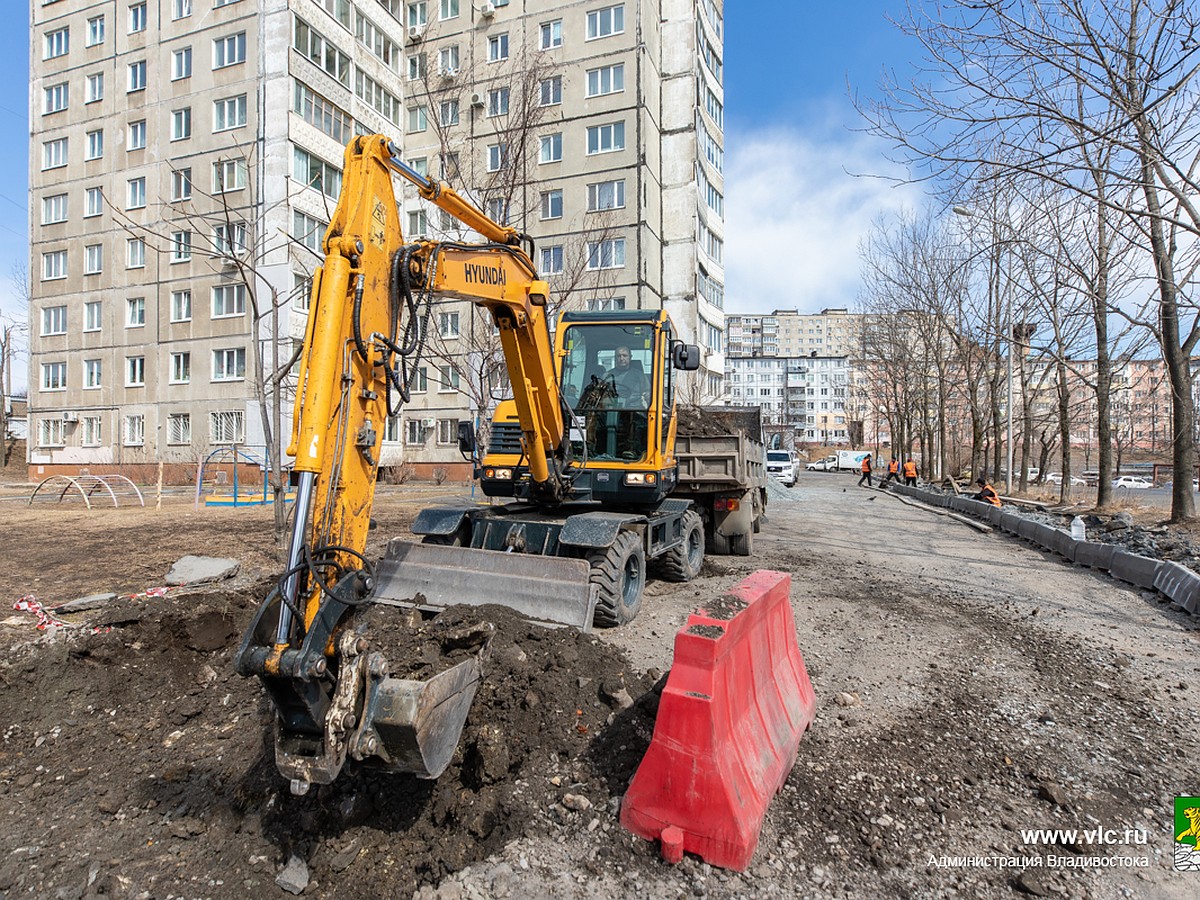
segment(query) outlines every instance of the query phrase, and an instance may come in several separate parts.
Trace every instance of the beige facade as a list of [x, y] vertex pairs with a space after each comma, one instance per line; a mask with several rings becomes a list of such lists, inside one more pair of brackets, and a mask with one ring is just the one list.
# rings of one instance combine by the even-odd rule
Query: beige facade
[[836, 357], [860, 355], [861, 325], [862, 315], [849, 313], [847, 309], [829, 308], [813, 314], [803, 314], [793, 310], [775, 310], [772, 314], [750, 315], [728, 315], [727, 320], [727, 351], [730, 356], [803, 356]]
[[[572, 306], [670, 309], [684, 338], [706, 345], [709, 389], [720, 386], [723, 288], [721, 6], [704, 0], [610, 3], [353, 0], [31, 0], [31, 272], [30, 466], [33, 477], [63, 468], [189, 464], [232, 442], [261, 452], [263, 431], [254, 389], [255, 331], [264, 357], [284, 362], [303, 330], [307, 298], [304, 287], [340, 187], [343, 146], [355, 132], [393, 135], [403, 155], [533, 236], [535, 261]], [[483, 370], [463, 336], [491, 330], [470, 310], [439, 303], [433, 310], [428, 357], [412, 401], [386, 429], [383, 462], [434, 465], [459, 460], [453, 434], [459, 419], [487, 412], [461, 376]], [[443, 226], [437, 210], [402, 190], [401, 217], [407, 236], [473, 237]], [[274, 306], [282, 310], [277, 324], [253, 316]]]

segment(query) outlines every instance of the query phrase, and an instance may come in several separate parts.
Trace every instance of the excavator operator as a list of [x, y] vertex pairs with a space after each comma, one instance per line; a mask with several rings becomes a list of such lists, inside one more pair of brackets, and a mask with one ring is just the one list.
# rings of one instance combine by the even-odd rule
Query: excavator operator
[[614, 360], [614, 367], [608, 374], [616, 388], [618, 406], [622, 408], [636, 408], [643, 409], [648, 407], [650, 390], [649, 382], [639, 361], [634, 361], [629, 346], [620, 346], [615, 349]]

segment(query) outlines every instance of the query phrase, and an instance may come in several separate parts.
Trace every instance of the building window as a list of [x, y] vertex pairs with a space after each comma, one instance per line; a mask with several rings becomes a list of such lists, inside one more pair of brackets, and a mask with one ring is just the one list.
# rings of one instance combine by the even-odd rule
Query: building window
[[240, 0], [214, 0], [214, 8], [218, 8], [233, 4], [233, 3], [240, 2]]
[[540, 142], [539, 163], [561, 162], [562, 158], [562, 136], [560, 132], [555, 134], [544, 136], [540, 138]]
[[443, 337], [452, 338], [456, 338], [460, 335], [459, 326], [459, 312], [447, 312], [443, 311], [438, 314], [438, 331]]
[[43, 59], [47, 60], [66, 55], [69, 51], [69, 27], [64, 27], [46, 33], [44, 37], [44, 46]]
[[292, 237], [316, 253], [320, 253], [323, 236], [328, 227], [328, 223], [325, 223], [298, 210], [293, 210], [293, 230]]
[[487, 115], [491, 117], [503, 115], [507, 115], [509, 110], [510, 89], [507, 86], [495, 89], [488, 90], [488, 100]]
[[508, 220], [508, 212], [509, 204], [507, 198], [491, 198], [485, 205], [485, 211], [489, 218], [498, 223], [506, 224]]
[[141, 327], [145, 325], [145, 318], [146, 306], [144, 298], [129, 298], [127, 301], [127, 306], [126, 327]]
[[322, 6], [340, 25], [348, 31], [350, 30], [351, 22], [350, 0], [318, 0], [318, 5]]
[[541, 220], [561, 218], [563, 214], [563, 193], [561, 189], [557, 189], [540, 193]]
[[245, 379], [245, 348], [227, 348], [213, 351], [212, 364], [212, 381], [233, 381]]
[[212, 290], [212, 318], [220, 318], [245, 315], [245, 286], [242, 284], [216, 285]]
[[104, 72], [88, 75], [86, 79], [86, 86], [85, 103], [93, 103], [103, 99], [104, 91]]
[[419, 419], [410, 418], [405, 421], [405, 444], [410, 445], [424, 445], [426, 437], [425, 432]]
[[341, 191], [342, 173], [340, 169], [299, 147], [294, 147], [294, 177], [306, 186], [315, 188], [327, 196], [336, 199]]
[[90, 275], [101, 274], [103, 269], [103, 245], [99, 244], [85, 245], [85, 256], [84, 275]]
[[67, 329], [67, 307], [63, 305], [44, 308], [42, 312], [42, 336], [57, 335], [65, 334]]
[[92, 17], [87, 20], [87, 36], [85, 42], [85, 46], [89, 47], [99, 45], [103, 43], [105, 38], [105, 18], [102, 14], [98, 16]]
[[451, 418], [442, 418], [437, 420], [437, 427], [436, 438], [437, 444], [445, 446], [455, 444], [457, 440], [457, 419]]
[[440, 121], [442, 126], [449, 126], [458, 125], [460, 121], [460, 111], [459, 102], [457, 99], [443, 100], [440, 105]]
[[590, 155], [623, 150], [625, 145], [624, 122], [621, 121], [587, 128], [587, 154]]
[[176, 352], [171, 354], [170, 365], [170, 383], [177, 384], [184, 384], [190, 382], [190, 352]]
[[181, 201], [190, 199], [192, 195], [191, 168], [184, 168], [176, 170], [171, 173], [172, 189], [172, 201]]
[[65, 445], [64, 434], [64, 422], [59, 418], [39, 419], [38, 438], [39, 447], [60, 447]]
[[213, 187], [214, 193], [222, 193], [246, 188], [248, 173], [248, 166], [243, 158], [219, 160], [213, 164]]
[[192, 73], [192, 48], [188, 46], [176, 50], [172, 52], [171, 75], [172, 80], [180, 80], [190, 77]]
[[127, 415], [124, 419], [124, 429], [123, 442], [125, 446], [144, 446], [144, 437], [145, 421], [143, 415]]
[[460, 15], [460, 0], [440, 0], [440, 11], [439, 16], [441, 20], [455, 18]]
[[349, 86], [351, 69], [349, 56], [327, 41], [327, 39], [303, 20], [297, 17], [294, 20], [294, 48], [336, 79], [344, 86]]
[[65, 222], [68, 217], [68, 195], [64, 193], [43, 197], [42, 225], [47, 225]]
[[460, 56], [458, 44], [439, 49], [439, 72], [443, 75], [450, 76], [457, 75], [460, 67]]
[[89, 161], [102, 158], [103, 154], [103, 130], [88, 131], [85, 135], [85, 160]]
[[355, 33], [357, 40], [390, 69], [395, 72], [400, 55], [400, 50], [375, 23], [359, 12], [355, 22]]
[[617, 64], [593, 69], [587, 71], [587, 96], [592, 97], [624, 91], [624, 64]]
[[84, 362], [84, 389], [97, 389], [102, 387], [102, 359], [86, 359]]
[[451, 366], [446, 365], [444, 366], [439, 366], [439, 386], [438, 391], [444, 393], [457, 391], [460, 383], [459, 378], [459, 373]]
[[417, 133], [424, 132], [427, 128], [427, 114], [425, 106], [409, 107], [407, 113], [407, 131], [410, 133]]
[[126, 374], [125, 385], [128, 387], [139, 387], [145, 385], [145, 356], [133, 356], [131, 357], [126, 357]]
[[147, 86], [146, 77], [146, 63], [144, 60], [128, 64], [128, 83], [127, 92], [136, 92], [144, 90]]
[[240, 32], [236, 34], [213, 40], [213, 70], [245, 62], [246, 56], [246, 32]]
[[66, 361], [41, 363], [41, 391], [61, 391], [67, 388], [67, 366]]
[[173, 413], [168, 415], [167, 420], [168, 428], [167, 441], [168, 445], [187, 445], [191, 443], [191, 432], [190, 413]]
[[129, 10], [129, 33], [131, 34], [145, 31], [147, 26], [147, 5], [144, 1], [130, 5]]
[[496, 62], [508, 59], [509, 55], [509, 36], [506, 32], [502, 34], [495, 35], [488, 37], [488, 62]]
[[587, 268], [592, 270], [599, 269], [622, 268], [625, 263], [625, 240], [620, 238], [587, 243]]
[[360, 69], [356, 69], [355, 92], [357, 96], [365, 101], [381, 115], [394, 125], [399, 125], [402, 108], [401, 101], [394, 95]]
[[43, 151], [42, 170], [46, 170], [61, 167], [67, 165], [68, 139], [64, 137], [42, 143]]
[[592, 40], [624, 32], [624, 8], [622, 4], [591, 11], [587, 15], [587, 39]]
[[191, 321], [192, 315], [192, 290], [177, 290], [170, 293], [170, 321], [174, 323]]
[[408, 226], [408, 235], [415, 237], [423, 237], [427, 235], [428, 231], [428, 227], [427, 216], [424, 210], [411, 211], [407, 214]]
[[213, 133], [245, 126], [247, 119], [247, 96], [243, 94], [235, 97], [225, 98], [215, 101], [213, 105]]
[[587, 309], [590, 311], [600, 311], [625, 310], [625, 302], [624, 298], [617, 297], [615, 298], [589, 298], [587, 302]]
[[100, 446], [102, 442], [102, 420], [100, 416], [84, 416], [81, 420], [82, 431], [81, 440], [81, 445], [91, 447]]
[[127, 181], [127, 197], [126, 210], [131, 209], [144, 208], [146, 204], [146, 182], [145, 177], [138, 177]]
[[560, 47], [562, 46], [562, 20], [560, 19], [542, 23], [539, 30], [540, 35], [539, 46], [540, 50], [547, 50]]
[[214, 444], [227, 444], [244, 442], [245, 438], [244, 419], [244, 411], [218, 411], [210, 414], [210, 441]]
[[426, 76], [426, 54], [420, 53], [407, 57], [407, 78], [411, 81], [423, 80]]
[[44, 116], [68, 109], [69, 100], [69, 85], [66, 81], [44, 88]]
[[138, 238], [132, 238], [127, 240], [127, 268], [144, 268], [145, 264], [145, 243], [144, 239]]
[[553, 76], [539, 81], [539, 99], [540, 105], [545, 106], [561, 104], [562, 100], [562, 80], [561, 76]]
[[191, 260], [192, 250], [192, 233], [189, 231], [174, 231], [171, 236], [171, 262], [182, 262]]
[[296, 83], [294, 111], [300, 115], [304, 120], [343, 145], [348, 143], [353, 132], [353, 119], [348, 113], [298, 80]]
[[43, 268], [42, 281], [64, 279], [67, 275], [67, 250], [62, 250], [46, 252], [42, 254]]
[[243, 253], [246, 249], [246, 231], [244, 223], [223, 223], [213, 227], [213, 245], [214, 253], [221, 256], [230, 256]]
[[541, 275], [563, 274], [563, 247], [560, 245], [541, 247]]
[[498, 171], [506, 167], [508, 162], [507, 157], [507, 143], [496, 144], [488, 145], [487, 150], [487, 171], [492, 172]]
[[191, 138], [192, 127], [191, 107], [172, 111], [171, 116], [172, 129], [171, 136], [171, 141], [177, 141]]
[[128, 150], [132, 151], [146, 148], [147, 135], [146, 120], [139, 120], [129, 123], [129, 143]]
[[101, 301], [87, 301], [84, 306], [84, 332], [96, 332], [101, 330], [102, 325], [101, 318], [102, 306]]
[[419, 0], [419, 2], [411, 2], [407, 4], [407, 23], [409, 27], [414, 27], [423, 28], [427, 23], [427, 3], [423, 0]]
[[625, 204], [625, 183], [623, 179], [590, 184], [588, 186], [588, 212], [624, 208]]
[[193, 0], [172, 0], [172, 12], [171, 14], [172, 20], [177, 20], [191, 16]]

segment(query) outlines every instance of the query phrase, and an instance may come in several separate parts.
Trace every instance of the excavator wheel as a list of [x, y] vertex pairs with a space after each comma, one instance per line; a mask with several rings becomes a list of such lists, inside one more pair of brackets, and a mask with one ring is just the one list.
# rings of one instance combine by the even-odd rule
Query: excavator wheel
[[698, 513], [693, 510], [689, 510], [683, 514], [681, 522], [683, 541], [681, 545], [664, 554], [659, 567], [661, 576], [665, 580], [677, 582], [689, 582], [699, 574], [704, 559], [705, 547], [704, 523]]
[[599, 589], [593, 624], [600, 627], [611, 627], [627, 624], [635, 618], [641, 608], [646, 578], [646, 563], [644, 549], [638, 535], [629, 531], [621, 531], [608, 549], [590, 552], [586, 555], [591, 567], [589, 581]]
[[467, 546], [469, 543], [467, 536], [468, 532], [465, 529], [461, 528], [452, 534], [427, 534], [421, 537], [421, 544], [448, 546]]

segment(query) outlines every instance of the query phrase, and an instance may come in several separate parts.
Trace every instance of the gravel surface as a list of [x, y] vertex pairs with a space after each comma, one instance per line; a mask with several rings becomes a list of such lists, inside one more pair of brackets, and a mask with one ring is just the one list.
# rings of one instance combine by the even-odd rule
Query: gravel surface
[[[185, 552], [237, 557], [244, 565], [235, 585], [138, 601], [107, 611], [107, 633], [76, 627], [39, 637], [26, 613], [11, 613], [0, 625], [0, 703], [7, 717], [0, 749], [0, 809], [10, 840], [0, 860], [0, 896], [137, 897], [351, 896], [612, 898], [617, 897], [1196, 897], [1200, 875], [1172, 871], [1171, 799], [1197, 792], [1193, 744], [1200, 623], [1150, 592], [1139, 592], [998, 533], [987, 535], [855, 484], [853, 476], [809, 475], [794, 489], [770, 486], [768, 516], [751, 558], [712, 557], [691, 584], [650, 583], [643, 613], [632, 626], [581, 639], [564, 632], [541, 638], [510, 622], [448, 778], [432, 783], [360, 773], [303, 801], [292, 800], [273, 769], [258, 685], [231, 674], [231, 652], [274, 561], [261, 510], [200, 513], [12, 514], [0, 528], [10, 562], [0, 584], [15, 599], [33, 585], [46, 600], [145, 586]], [[674, 634], [692, 609], [761, 568], [790, 572], [799, 642], [817, 693], [818, 713], [787, 783], [768, 809], [756, 855], [746, 873], [722, 872], [691, 856], [675, 867], [617, 824], [620, 796], [648, 742]], [[400, 491], [380, 498], [375, 545], [402, 528], [419, 504]], [[1077, 829], [1076, 836], [1022, 836], [1022, 829]], [[1115, 840], [1097, 844], [1084, 831], [1098, 828]]]

